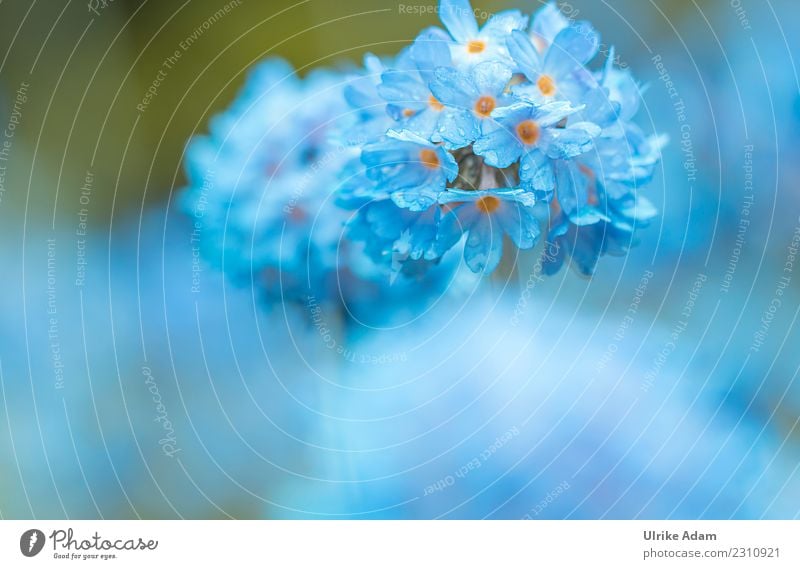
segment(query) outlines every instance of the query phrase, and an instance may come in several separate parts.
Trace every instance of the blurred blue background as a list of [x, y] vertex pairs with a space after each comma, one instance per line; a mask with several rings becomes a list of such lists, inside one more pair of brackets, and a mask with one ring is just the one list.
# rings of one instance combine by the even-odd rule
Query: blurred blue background
[[[590, 20], [646, 88], [642, 127], [671, 137], [656, 182], [646, 190], [661, 214], [627, 258], [604, 258], [591, 281], [567, 270], [540, 282], [534, 273], [535, 256], [524, 256], [516, 271], [478, 287], [474, 280], [460, 281], [434, 308], [397, 326], [349, 329], [332, 315], [323, 334], [300, 305], [263, 306], [254, 290], [231, 282], [204, 265], [197, 288], [190, 223], [176, 206], [185, 142], [231, 101], [251, 64], [270, 55], [284, 56], [304, 74], [314, 67], [355, 65], [366, 51], [393, 55], [436, 17], [411, 14], [392, 1], [193, 1], [180, 4], [116, 0], [92, 12], [86, 5], [60, 1], [0, 5], [0, 126], [0, 265], [5, 278], [0, 303], [0, 514], [4, 518], [343, 518], [794, 518], [800, 514], [800, 356], [798, 346], [800, 210], [800, 91], [796, 61], [800, 28], [791, 0], [693, 1], [573, 0], [559, 4], [573, 18]], [[164, 60], [179, 50], [181, 54], [142, 111], [138, 109]], [[486, 12], [515, 7], [532, 13], [540, 3], [498, 0], [474, 4]], [[202, 23], [227, 4], [227, 13], [180, 48]]]

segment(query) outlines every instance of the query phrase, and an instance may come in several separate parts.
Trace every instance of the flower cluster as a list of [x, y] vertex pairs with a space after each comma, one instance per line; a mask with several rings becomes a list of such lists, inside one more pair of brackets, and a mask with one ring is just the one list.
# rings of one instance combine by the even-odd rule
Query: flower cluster
[[[385, 268], [374, 263], [369, 254], [373, 246], [366, 240], [345, 239], [345, 229], [354, 213], [336, 204], [341, 172], [360, 154], [358, 144], [375, 135], [364, 130], [342, 142], [342, 127], [354, 117], [344, 92], [357, 89], [362, 77], [334, 71], [318, 70], [301, 80], [287, 62], [271, 58], [255, 68], [232, 106], [212, 119], [208, 134], [194, 137], [187, 148], [185, 160], [189, 187], [183, 194], [184, 209], [194, 218], [191, 239], [195, 250], [224, 271], [229, 278], [251, 285], [269, 302], [330, 301], [346, 305], [351, 312], [357, 305], [390, 295], [407, 296], [423, 277], [431, 294], [447, 286], [457, 263], [436, 263], [437, 270], [429, 271], [426, 262], [412, 263], [400, 254]], [[391, 281], [391, 292], [380, 285]]]
[[466, 266], [475, 272], [490, 273], [500, 264], [505, 241], [522, 250], [535, 247], [545, 225], [550, 248], [543, 264], [547, 273], [556, 272], [568, 257], [581, 273], [592, 274], [602, 253], [624, 253], [633, 241], [634, 230], [646, 224], [655, 214], [653, 206], [637, 191], [653, 177], [663, 139], [644, 134], [632, 121], [640, 105], [640, 90], [628, 71], [615, 66], [613, 50], [600, 70], [593, 71], [586, 67], [599, 54], [599, 36], [589, 23], [569, 21], [552, 2], [540, 9], [529, 24], [529, 18], [516, 10], [495, 14], [480, 28], [468, 0], [440, 0], [439, 12], [444, 28], [427, 29], [391, 63], [369, 59], [362, 82], [348, 89], [348, 101], [359, 119], [346, 131], [369, 135], [358, 157], [349, 164], [340, 192], [340, 203], [357, 211], [353, 235], [371, 240], [374, 260], [379, 262], [401, 250], [411, 259], [434, 261], [462, 242]]
[[532, 250], [544, 233], [551, 245], [542, 267], [553, 274], [568, 258], [580, 272], [591, 275], [601, 254], [626, 252], [635, 234], [656, 212], [637, 190], [653, 176], [662, 140], [645, 134], [632, 122], [640, 104], [640, 90], [627, 70], [615, 67], [613, 51], [602, 68], [592, 71], [586, 67], [599, 53], [598, 33], [586, 22], [571, 22], [550, 2], [530, 19], [518, 11], [499, 12], [480, 27], [467, 0], [441, 0], [439, 10], [445, 28], [428, 28], [394, 59], [367, 55], [363, 68], [351, 71], [316, 71], [301, 80], [286, 62], [269, 60], [254, 70], [233, 106], [212, 120], [209, 135], [195, 137], [186, 151], [190, 189], [184, 195], [187, 210], [195, 216], [193, 239], [229, 273], [249, 280], [274, 300], [338, 297], [347, 302], [348, 289], [358, 296], [399, 279], [418, 297], [421, 282], [428, 293], [450, 283], [462, 253], [466, 266], [476, 273], [491, 273], [501, 261], [504, 245]]

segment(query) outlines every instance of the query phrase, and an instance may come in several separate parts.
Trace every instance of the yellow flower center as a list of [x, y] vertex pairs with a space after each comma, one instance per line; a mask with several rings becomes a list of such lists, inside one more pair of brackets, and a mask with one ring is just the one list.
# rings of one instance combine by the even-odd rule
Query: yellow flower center
[[483, 52], [486, 48], [486, 42], [479, 40], [472, 40], [467, 43], [467, 51], [472, 54], [478, 54]]
[[527, 145], [533, 145], [538, 141], [540, 133], [540, 129], [537, 123], [532, 120], [525, 120], [517, 125], [517, 135], [522, 142]]
[[485, 196], [476, 201], [476, 206], [478, 210], [486, 214], [490, 214], [496, 210], [500, 207], [501, 200], [493, 196]]
[[420, 162], [426, 167], [430, 169], [438, 169], [440, 165], [440, 161], [437, 154], [434, 150], [428, 149], [422, 149], [419, 154]]
[[404, 117], [409, 118], [415, 115], [415, 111], [407, 108], [403, 110], [402, 113]]
[[541, 75], [537, 81], [537, 85], [542, 94], [547, 97], [551, 97], [555, 95], [557, 90], [555, 83], [551, 77], [547, 75]]
[[436, 111], [440, 111], [444, 109], [444, 106], [435, 96], [431, 95], [429, 97], [428, 103], [430, 107]]
[[474, 108], [476, 114], [481, 117], [485, 118], [491, 115], [496, 106], [496, 102], [494, 98], [490, 96], [481, 96], [477, 101]]

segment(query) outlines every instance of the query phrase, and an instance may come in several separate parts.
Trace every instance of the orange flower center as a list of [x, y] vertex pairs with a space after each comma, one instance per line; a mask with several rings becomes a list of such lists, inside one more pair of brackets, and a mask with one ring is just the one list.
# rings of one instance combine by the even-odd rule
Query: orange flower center
[[444, 109], [444, 106], [435, 96], [431, 95], [429, 97], [428, 103], [431, 108], [437, 111], [440, 111]]
[[537, 123], [532, 120], [527, 120], [517, 124], [517, 135], [522, 142], [527, 145], [533, 145], [538, 141], [540, 133], [540, 129]]
[[483, 52], [486, 48], [486, 43], [481, 40], [472, 40], [467, 43], [467, 51], [472, 54], [478, 54]]
[[551, 97], [556, 94], [557, 89], [555, 83], [551, 77], [547, 75], [541, 75], [537, 81], [537, 85], [542, 94], [547, 97]]
[[583, 164], [579, 164], [578, 168], [589, 180], [587, 200], [587, 203], [592, 206], [596, 206], [599, 204], [599, 200], [597, 190], [596, 176], [593, 170]]
[[414, 110], [406, 108], [402, 112], [403, 116], [407, 118], [414, 116], [415, 112]]
[[496, 106], [496, 102], [494, 98], [490, 96], [482, 96], [476, 102], [474, 110], [477, 115], [483, 118], [489, 117]]
[[430, 169], [437, 169], [440, 165], [440, 161], [437, 154], [434, 150], [428, 149], [422, 149], [419, 154], [420, 162], [426, 167]]
[[501, 200], [493, 196], [485, 196], [476, 201], [476, 206], [478, 210], [486, 214], [490, 214], [496, 210], [500, 207]]
[[551, 217], [554, 218], [561, 214], [562, 210], [558, 199], [554, 196], [549, 204], [549, 208]]

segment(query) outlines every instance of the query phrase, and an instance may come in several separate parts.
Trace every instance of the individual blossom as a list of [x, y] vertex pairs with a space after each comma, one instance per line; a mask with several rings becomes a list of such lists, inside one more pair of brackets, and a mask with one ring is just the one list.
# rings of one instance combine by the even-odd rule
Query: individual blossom
[[529, 18], [516, 10], [505, 11], [491, 16], [485, 25], [479, 28], [475, 14], [468, 0], [441, 0], [439, 6], [440, 19], [453, 40], [450, 50], [453, 62], [458, 67], [466, 68], [484, 61], [497, 61], [511, 63], [506, 44], [506, 39], [513, 30], [521, 30], [527, 26]]
[[534, 98], [548, 99], [557, 98], [567, 100], [579, 105], [586, 91], [595, 86], [594, 78], [591, 72], [586, 69], [585, 65], [596, 56], [600, 45], [598, 33], [586, 22], [564, 27], [547, 47], [541, 52], [534, 46], [534, 42], [529, 35], [519, 30], [513, 31], [508, 41], [508, 48], [518, 71], [520, 71], [531, 83], [518, 89], [518, 93], [528, 95]]
[[532, 208], [535, 202], [533, 195], [522, 190], [506, 189], [472, 191], [450, 190], [442, 194], [440, 201], [445, 207], [449, 206], [439, 225], [438, 239], [439, 247], [443, 249], [449, 249], [465, 235], [464, 259], [468, 267], [474, 272], [492, 273], [502, 259], [504, 235], [509, 237], [516, 247], [523, 250], [534, 247], [540, 234], [539, 225]]
[[565, 119], [581, 109], [572, 106], [567, 102], [558, 101], [540, 105], [530, 101], [521, 101], [496, 109], [492, 114], [493, 124], [483, 129], [483, 133], [473, 146], [475, 153], [483, 157], [486, 164], [500, 168], [507, 167], [520, 160], [520, 178], [524, 181], [529, 180], [548, 159], [569, 158], [582, 154], [592, 147], [594, 138], [600, 133], [599, 127], [587, 121], [564, 125]]
[[356, 239], [360, 238], [365, 244], [365, 250], [374, 262], [384, 265], [390, 265], [393, 259], [392, 255], [404, 256], [412, 260], [433, 260], [442, 256], [436, 245], [437, 229], [442, 210], [437, 204], [418, 214], [397, 206], [392, 200], [375, 200], [365, 204], [357, 210], [356, 215], [349, 221], [350, 236]]
[[431, 83], [431, 89], [437, 98], [445, 107], [438, 134], [448, 147], [454, 149], [462, 148], [474, 142], [482, 134], [482, 128], [497, 107], [507, 104], [508, 100], [506, 89], [512, 77], [511, 68], [502, 63], [492, 61], [478, 64], [466, 72], [444, 67], [437, 70], [436, 77]]
[[397, 124], [395, 128], [408, 131], [435, 142], [442, 141], [439, 133], [443, 118], [444, 105], [436, 98], [430, 87], [437, 69], [450, 67], [451, 61], [446, 35], [442, 30], [429, 29], [418, 36], [412, 46], [401, 53], [394, 65], [382, 73], [377, 91], [386, 105], [386, 112]]
[[455, 158], [441, 146], [432, 143], [408, 131], [398, 131], [390, 130], [384, 140], [369, 145], [363, 149], [361, 160], [366, 167], [367, 176], [377, 184], [379, 188], [388, 193], [397, 205], [418, 212], [426, 210], [438, 200], [438, 196], [446, 187], [447, 183], [453, 181], [459, 173]]
[[547, 240], [556, 245], [551, 253], [543, 257], [542, 267], [545, 274], [551, 275], [558, 272], [566, 260], [570, 260], [574, 269], [583, 276], [592, 276], [601, 257], [606, 254], [617, 256], [625, 255], [636, 243], [635, 230], [646, 226], [656, 216], [656, 210], [649, 201], [642, 197], [633, 195], [621, 200], [608, 200], [600, 210], [594, 208], [592, 213], [585, 213], [577, 218], [570, 218], [556, 207]]

